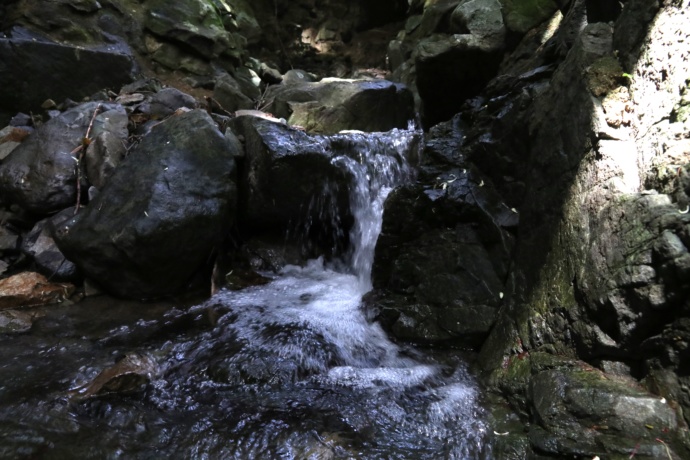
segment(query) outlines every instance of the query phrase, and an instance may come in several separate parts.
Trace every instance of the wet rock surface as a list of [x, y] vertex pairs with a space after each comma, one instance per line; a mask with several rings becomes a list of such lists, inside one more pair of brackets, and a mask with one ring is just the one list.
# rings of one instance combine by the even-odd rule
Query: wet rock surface
[[[371, 131], [407, 126], [413, 101], [428, 131], [415, 183], [396, 190], [388, 198], [373, 271], [374, 290], [365, 298], [367, 312], [397, 339], [442, 347], [482, 349], [477, 365], [490, 391], [508, 400], [493, 406], [487, 437], [494, 458], [684, 458], [688, 456], [689, 371], [688, 278], [690, 274], [688, 100], [687, 1], [663, 2], [640, 0], [619, 2], [504, 0], [381, 2], [217, 2], [91, 1], [39, 2], [29, 0], [0, 5], [0, 84], [0, 124], [13, 119], [0, 133], [0, 275], [8, 278], [27, 269], [78, 281], [84, 274], [120, 296], [154, 297], [184, 290], [194, 275], [230, 283], [238, 292], [267, 284], [271, 274], [310, 255], [346, 255], [356, 229], [347, 205], [350, 178], [330, 162], [343, 150], [372, 147], [355, 134], [313, 136], [348, 129]], [[282, 346], [292, 336], [318, 359], [307, 364], [294, 349], [282, 362], [237, 337], [236, 315], [217, 305], [91, 334], [82, 327], [98, 320], [33, 310], [3, 310], [0, 326], [13, 347], [3, 369], [20, 380], [6, 400], [19, 420], [2, 420], [10, 449], [34, 454], [64, 436], [74, 439], [86, 455], [103, 456], [118, 445], [122, 426], [133, 446], [169, 446], [169, 434], [143, 440], [141, 426], [173, 426], [189, 414], [186, 403], [237, 408], [254, 399], [266, 407], [266, 394], [235, 393], [240, 386], [288, 385], [284, 392], [308, 402], [277, 410], [277, 392], [266, 410], [227, 436], [243, 435], [259, 450], [231, 450], [222, 434], [204, 431], [212, 455], [266, 453], [266, 437], [282, 423], [295, 431], [280, 441], [302, 455], [345, 456], [376, 439], [373, 415], [398, 411], [381, 394], [424, 404], [438, 397], [436, 383], [425, 393], [344, 394], [339, 386], [324, 388], [337, 402], [296, 383], [315, 378], [324, 362], [342, 366], [330, 340], [299, 323], [264, 326], [271, 346]], [[211, 176], [237, 168], [237, 182], [196, 180], [198, 153], [184, 158], [182, 186], [140, 160], [153, 144], [168, 152], [162, 130], [194, 117], [197, 129], [178, 126], [190, 151], [210, 140], [228, 154], [223, 162], [210, 164]], [[187, 358], [159, 373], [160, 355], [123, 353], [121, 347], [156, 346], [188, 333], [172, 353]], [[38, 354], [75, 361], [71, 372], [42, 365], [26, 370], [18, 364], [33, 339], [46, 345]], [[52, 395], [82, 386], [87, 395], [74, 412], [57, 397], [47, 403], [26, 395], [44, 393], [37, 382], [47, 382]], [[211, 224], [205, 211], [183, 219], [199, 196], [224, 203]], [[133, 77], [136, 59], [144, 72], [155, 71], [161, 81], [145, 80], [117, 89]], [[176, 412], [170, 419], [141, 414], [141, 398], [149, 404]], [[187, 426], [171, 435], [197, 446], [196, 431]], [[339, 404], [363, 407], [356, 415], [328, 416]], [[103, 104], [91, 132], [86, 132], [97, 103], [74, 103], [86, 96]], [[324, 75], [365, 76], [370, 80], [318, 82]], [[80, 208], [68, 237], [59, 220]], [[34, 300], [53, 302], [40, 278]], [[200, 397], [209, 387], [227, 389], [222, 398]], [[207, 329], [215, 344], [207, 349], [195, 334]], [[341, 371], [350, 382], [361, 378], [359, 371]], [[106, 437], [96, 425], [102, 421], [113, 429]], [[381, 79], [382, 75], [407, 84], [409, 90]], [[81, 336], [107, 347], [96, 352]], [[304, 424], [275, 414], [299, 414]], [[61, 270], [74, 261], [82, 273]], [[67, 259], [50, 242], [54, 235]]]
[[103, 111], [97, 116], [99, 125], [103, 126], [102, 132], [107, 130], [109, 111], [113, 110], [124, 115], [124, 109], [114, 104], [104, 104], [93, 102], [75, 107], [63, 113], [41, 126], [33, 135], [26, 138], [0, 165], [0, 185], [4, 202], [17, 204], [29, 212], [40, 214], [45, 214], [57, 211], [71, 205], [76, 205], [79, 149], [97, 109]]
[[320, 254], [331, 256], [342, 255], [348, 246], [348, 233], [352, 225], [350, 199], [355, 179], [348, 170], [339, 164], [349, 158], [356, 160], [369, 152], [396, 157], [415, 156], [420, 134], [413, 131], [391, 131], [387, 133], [347, 133], [328, 136], [306, 134], [262, 113], [237, 112], [238, 116], [229, 123], [229, 128], [244, 140], [244, 154], [240, 179], [241, 196], [245, 197], [241, 204], [239, 228], [243, 234], [269, 236], [269, 240], [283, 237], [287, 232], [302, 240], [302, 244]]
[[393, 335], [402, 339], [431, 343], [444, 342], [465, 346], [477, 347], [483, 342], [494, 321], [503, 296], [504, 285], [514, 238], [509, 231], [517, 226], [517, 214], [500, 201], [498, 195], [483, 184], [477, 175], [460, 168], [438, 177], [439, 182], [430, 188], [412, 187], [396, 191], [386, 203], [382, 232], [377, 245], [375, 261], [372, 274], [374, 287], [385, 292], [374, 295], [368, 303], [376, 311], [376, 317], [389, 327]]
[[74, 210], [69, 208], [49, 218], [40, 221], [23, 237], [21, 249], [26, 256], [32, 258], [37, 269], [45, 276], [56, 281], [66, 281], [77, 282], [81, 280], [77, 268], [74, 263], [67, 259], [65, 257], [57, 246], [52, 235], [54, 228], [58, 228], [66, 221], [74, 216]]
[[26, 306], [33, 306], [49, 304], [59, 302], [69, 297], [74, 290], [74, 286], [68, 283], [55, 283], [51, 282], [41, 274], [32, 272], [25, 272], [20, 274], [8, 277], [0, 280], [0, 292], [2, 292], [2, 298], [0, 301], [0, 309], [5, 309]]
[[182, 289], [189, 282], [192, 275], [205, 263], [214, 247], [220, 243], [232, 224], [237, 199], [236, 194], [234, 157], [239, 153], [225, 139], [209, 116], [203, 111], [192, 111], [168, 119], [155, 126], [114, 173], [93, 201], [75, 217], [55, 228], [54, 235], [60, 248], [82, 271], [112, 292], [124, 297], [142, 298], [159, 296]]

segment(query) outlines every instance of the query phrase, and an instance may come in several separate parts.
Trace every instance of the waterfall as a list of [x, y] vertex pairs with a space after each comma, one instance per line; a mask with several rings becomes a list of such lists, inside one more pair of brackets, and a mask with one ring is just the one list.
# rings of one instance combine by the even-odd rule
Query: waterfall
[[389, 132], [368, 134], [355, 132], [334, 136], [333, 143], [338, 147], [338, 154], [333, 158], [333, 163], [348, 171], [352, 179], [350, 190], [350, 205], [354, 222], [349, 234], [350, 248], [347, 255], [347, 262], [359, 281], [361, 292], [365, 293], [371, 289], [371, 268], [373, 263], [375, 244], [381, 229], [384, 201], [392, 189], [412, 179], [414, 172], [409, 160], [417, 157], [420, 143], [420, 134], [412, 130], [395, 130]]
[[[351, 213], [354, 221], [349, 232], [350, 247], [343, 263], [326, 265], [320, 257], [302, 266], [286, 266], [272, 282], [238, 291], [221, 291], [208, 302], [198, 307], [198, 311], [214, 310], [221, 315], [213, 332], [175, 345], [171, 351], [176, 361], [185, 363], [179, 377], [186, 394], [193, 395], [212, 387], [221, 392], [210, 397], [207, 392], [202, 400], [210, 399], [221, 406], [229, 398], [240, 398], [240, 408], [233, 406], [236, 428], [224, 456], [238, 458], [361, 458], [374, 459], [407, 458], [432, 459], [440, 458], [456, 459], [481, 458], [486, 427], [479, 416], [478, 390], [462, 362], [455, 361], [449, 367], [411, 348], [402, 348], [391, 341], [378, 323], [368, 322], [361, 308], [362, 295], [371, 289], [371, 271], [376, 241], [381, 229], [384, 200], [391, 190], [414, 177], [408, 160], [418, 155], [419, 134], [411, 130], [394, 130], [388, 133], [342, 133], [330, 138], [333, 163], [348, 173]], [[323, 203], [324, 209], [312, 208], [319, 217], [333, 219], [331, 225], [341, 222], [340, 216], [333, 216], [333, 196], [337, 195], [337, 188], [327, 189], [320, 200], [314, 199], [311, 204]], [[169, 381], [153, 399], [159, 405], [169, 405]], [[198, 399], [190, 398], [184, 404], [202, 404]]]
[[[50, 445], [54, 457], [77, 458], [176, 458], [383, 459], [457, 460], [491, 458], [485, 445], [486, 429], [477, 386], [459, 356], [447, 356], [393, 343], [379, 324], [368, 322], [361, 308], [362, 294], [371, 288], [370, 275], [375, 243], [380, 230], [384, 199], [393, 188], [413, 177], [407, 159], [416, 155], [418, 132], [400, 130], [387, 133], [347, 133], [333, 136], [332, 161], [349, 174], [352, 219], [350, 247], [341, 266], [324, 264], [322, 257], [300, 266], [285, 266], [280, 273], [263, 273], [270, 282], [236, 291], [224, 289], [200, 305], [180, 310], [167, 306], [163, 319], [146, 320], [134, 309], [135, 318], [123, 325], [105, 318], [101, 321], [107, 329], [93, 341], [90, 321], [68, 318], [58, 330], [50, 318], [27, 336], [38, 334], [28, 349], [23, 341], [6, 342], [4, 356], [14, 372], [3, 381], [11, 387], [0, 415], [6, 452], [41, 455]], [[45, 384], [47, 375], [60, 375], [59, 388], [79, 388], [98, 377], [105, 363], [112, 363], [114, 355], [145, 355], [144, 361], [154, 363], [146, 377], [127, 371], [113, 379], [113, 394], [76, 403]], [[333, 208], [324, 208], [321, 218], [333, 213]], [[323, 203], [333, 202], [326, 193]]]

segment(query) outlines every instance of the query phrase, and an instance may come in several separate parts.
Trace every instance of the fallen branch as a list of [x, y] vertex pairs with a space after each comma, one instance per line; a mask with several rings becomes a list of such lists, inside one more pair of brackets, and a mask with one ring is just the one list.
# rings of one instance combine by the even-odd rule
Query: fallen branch
[[90, 135], [94, 121], [101, 107], [100, 102], [96, 107], [87, 129], [85, 136], [83, 137], [80, 145], [74, 149], [71, 153], [73, 155], [78, 152], [79, 154], [77, 159], [76, 157], [77, 169], [77, 195], [74, 215], [76, 215], [80, 209], [81, 193], [82, 167], [81, 167], [86, 148], [90, 145], [91, 141]]

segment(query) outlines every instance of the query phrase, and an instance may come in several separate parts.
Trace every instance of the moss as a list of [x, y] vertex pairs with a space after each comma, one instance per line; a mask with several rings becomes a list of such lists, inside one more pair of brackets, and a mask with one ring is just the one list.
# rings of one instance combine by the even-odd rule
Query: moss
[[601, 57], [592, 63], [587, 69], [587, 84], [590, 91], [597, 97], [601, 97], [618, 87], [627, 82], [627, 78], [624, 75], [624, 71], [620, 63], [616, 57], [610, 55]]
[[550, 17], [558, 10], [558, 4], [553, 0], [500, 0], [505, 24], [510, 30], [521, 33], [525, 33]]
[[505, 370], [505, 379], [509, 381], [514, 381], [527, 382], [531, 374], [531, 368], [532, 364], [530, 355], [514, 355], [509, 358], [507, 366]]
[[60, 31], [60, 38], [64, 41], [69, 43], [85, 45], [98, 44], [102, 39], [99, 35], [95, 35], [89, 30], [77, 24], [72, 23], [70, 26], [65, 28]]
[[671, 123], [684, 123], [690, 119], [690, 80], [686, 80], [685, 87], [681, 88], [680, 93], [680, 99], [673, 109], [671, 116]]

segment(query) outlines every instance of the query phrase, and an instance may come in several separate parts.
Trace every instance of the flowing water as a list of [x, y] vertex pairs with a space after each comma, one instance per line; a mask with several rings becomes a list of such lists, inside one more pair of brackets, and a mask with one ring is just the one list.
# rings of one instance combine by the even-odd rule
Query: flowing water
[[348, 170], [355, 181], [350, 194], [354, 224], [350, 232], [351, 248], [340, 264], [325, 264], [320, 258], [300, 267], [290, 265], [277, 274], [265, 274], [273, 281], [238, 291], [223, 290], [204, 303], [191, 307], [166, 303], [140, 306], [109, 300], [94, 314], [88, 302], [57, 308], [38, 320], [29, 334], [0, 338], [0, 458], [52, 458], [365, 459], [462, 459], [487, 457], [483, 441], [486, 428], [478, 402], [478, 390], [460, 358], [438, 360], [419, 350], [394, 344], [377, 324], [367, 321], [360, 305], [362, 295], [371, 288], [370, 277], [375, 242], [380, 230], [383, 202], [390, 189], [411, 177], [405, 158], [412, 147], [410, 133], [402, 131], [372, 141], [362, 134], [341, 134], [344, 153], [334, 155], [333, 162]]

